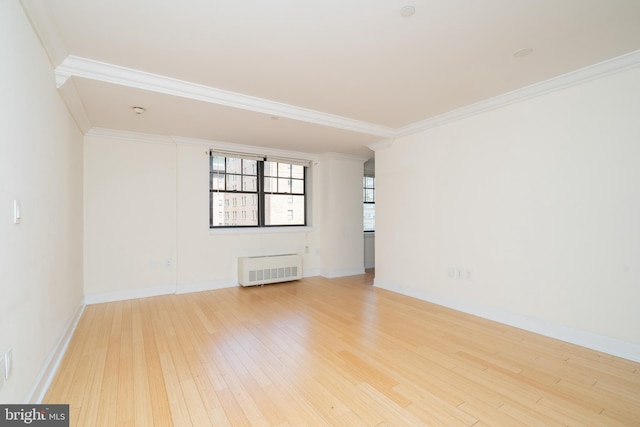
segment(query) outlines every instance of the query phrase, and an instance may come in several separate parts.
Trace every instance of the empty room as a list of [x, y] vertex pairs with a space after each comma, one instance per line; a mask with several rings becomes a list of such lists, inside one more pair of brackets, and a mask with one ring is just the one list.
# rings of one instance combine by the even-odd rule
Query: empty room
[[633, 0], [498, 0], [204, 1], [5, 0], [0, 3], [2, 149], [0, 176], [0, 424], [96, 426], [519, 426], [640, 426], [640, 2]]

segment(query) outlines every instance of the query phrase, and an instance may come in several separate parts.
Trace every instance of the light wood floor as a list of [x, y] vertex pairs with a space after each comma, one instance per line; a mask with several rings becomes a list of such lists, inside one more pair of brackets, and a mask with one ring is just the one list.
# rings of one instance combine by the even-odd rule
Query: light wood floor
[[369, 274], [339, 279], [310, 278], [291, 283], [166, 296], [88, 306], [85, 311], [45, 401], [70, 404], [72, 426], [205, 426], [242, 425], [287, 426], [299, 425], [370, 426], [529, 426], [584, 425], [595, 426], [640, 425], [640, 364], [547, 338], [372, 287]]

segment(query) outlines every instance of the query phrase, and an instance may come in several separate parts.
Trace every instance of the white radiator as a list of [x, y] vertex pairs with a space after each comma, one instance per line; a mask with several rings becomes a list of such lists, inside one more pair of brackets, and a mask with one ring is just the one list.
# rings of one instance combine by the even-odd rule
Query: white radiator
[[241, 286], [263, 285], [264, 284], [297, 280], [302, 278], [302, 257], [297, 254], [288, 254], [286, 255], [279, 255], [238, 258], [238, 281]]

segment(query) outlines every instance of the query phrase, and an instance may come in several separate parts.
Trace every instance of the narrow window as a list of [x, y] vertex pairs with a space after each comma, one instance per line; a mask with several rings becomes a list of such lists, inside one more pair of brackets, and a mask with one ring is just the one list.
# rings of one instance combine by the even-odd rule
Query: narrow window
[[364, 231], [370, 231], [370, 232], [375, 230], [375, 177], [365, 176], [363, 179], [363, 225]]

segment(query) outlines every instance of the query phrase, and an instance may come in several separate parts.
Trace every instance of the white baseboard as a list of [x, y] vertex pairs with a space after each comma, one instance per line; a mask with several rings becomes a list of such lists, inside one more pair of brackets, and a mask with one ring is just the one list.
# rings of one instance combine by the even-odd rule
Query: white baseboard
[[605, 336], [526, 316], [480, 305], [457, 300], [423, 290], [385, 282], [375, 278], [374, 286], [463, 312], [553, 338], [630, 360], [640, 362], [640, 345]]
[[321, 274], [323, 277], [330, 278], [336, 278], [364, 274], [365, 270], [364, 266], [361, 267], [335, 270], [323, 270]]
[[237, 280], [217, 280], [215, 281], [211, 281], [199, 283], [185, 284], [183, 285], [179, 284], [176, 289], [176, 294], [183, 294], [195, 292], [199, 292], [226, 288], [235, 287], [239, 286]]
[[83, 312], [85, 307], [84, 303], [81, 303], [76, 309], [66, 326], [62, 335], [52, 350], [49, 356], [46, 360], [43, 367], [36, 378], [34, 384], [29, 391], [25, 399], [25, 404], [41, 404], [56, 373]]
[[321, 270], [319, 269], [310, 269], [308, 270], [304, 270], [303, 273], [303, 277], [313, 277], [320, 276], [321, 274]]
[[163, 286], [158, 286], [134, 289], [103, 293], [91, 294], [85, 295], [85, 303], [88, 305], [110, 302], [141, 298], [163, 295], [173, 294], [176, 293], [176, 285], [161, 285]]
[[[223, 279], [197, 283], [170, 285], [165, 285], [134, 289], [111, 292], [90, 294], [85, 295], [85, 303], [89, 305], [134, 299], [173, 294], [182, 294], [227, 288], [239, 286], [237, 279]], [[332, 276], [324, 276], [327, 277], [339, 277], [360, 274], [364, 274], [364, 269], [354, 269], [350, 270], [336, 271], [331, 272]], [[321, 270], [305, 270], [302, 277], [310, 277], [323, 275]]]

